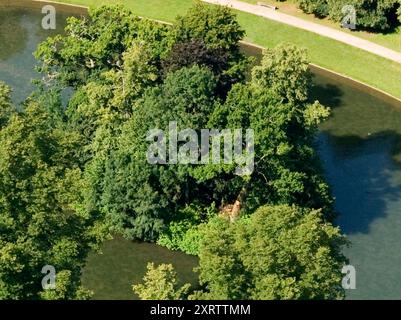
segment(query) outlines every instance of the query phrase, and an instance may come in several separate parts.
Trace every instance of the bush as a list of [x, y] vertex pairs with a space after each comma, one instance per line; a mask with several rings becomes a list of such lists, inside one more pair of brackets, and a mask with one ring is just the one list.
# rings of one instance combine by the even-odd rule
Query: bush
[[354, 7], [356, 11], [356, 23], [358, 27], [363, 28], [380, 31], [389, 29], [397, 23], [397, 10], [399, 7], [399, 0], [298, 0], [299, 7], [306, 13], [312, 13], [319, 17], [328, 17], [334, 21], [341, 22], [344, 17], [344, 14], [341, 9], [346, 5], [350, 5]]
[[198, 255], [201, 238], [202, 230], [208, 219], [216, 214], [216, 210], [214, 205], [207, 208], [205, 214], [201, 214], [202, 210], [200, 207], [194, 206], [189, 206], [182, 210], [179, 221], [174, 221], [170, 223], [165, 231], [161, 233], [157, 243], [171, 250], [179, 250], [191, 255]]
[[204, 228], [202, 238], [199, 255], [200, 262], [199, 269], [199, 281], [206, 290], [197, 292], [189, 298], [202, 299], [253, 299], [257, 300], [284, 299], [340, 299], [344, 297], [344, 290], [341, 286], [342, 275], [341, 270], [346, 261], [342, 253], [343, 246], [347, 243], [344, 237], [340, 234], [339, 229], [325, 222], [320, 210], [304, 209], [296, 206], [281, 205], [261, 207], [247, 219], [241, 219], [234, 223], [221, 218], [215, 218]]

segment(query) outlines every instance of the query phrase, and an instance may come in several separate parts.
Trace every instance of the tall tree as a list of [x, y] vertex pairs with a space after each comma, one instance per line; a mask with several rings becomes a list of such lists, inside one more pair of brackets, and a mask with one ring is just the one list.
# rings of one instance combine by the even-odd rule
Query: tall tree
[[157, 68], [152, 64], [149, 49], [146, 45], [134, 42], [131, 47], [124, 52], [122, 56], [122, 64], [120, 69], [116, 70], [113, 69], [100, 73], [97, 79], [90, 81], [77, 89], [68, 104], [66, 111], [66, 116], [69, 126], [80, 134], [82, 138], [80, 151], [81, 155], [81, 162], [83, 165], [92, 158], [94, 152], [98, 151], [98, 142], [103, 145], [100, 140], [101, 133], [107, 130], [114, 136], [113, 130], [118, 131], [119, 126], [131, 117], [136, 102], [142, 95], [147, 87], [157, 84], [158, 74]]
[[[245, 80], [245, 73], [252, 60], [251, 58], [246, 58], [240, 51], [239, 46], [239, 42], [244, 37], [245, 32], [239, 24], [234, 13], [229, 8], [220, 6], [212, 6], [197, 2], [193, 7], [189, 9], [186, 15], [177, 17], [173, 31], [175, 35], [176, 45], [170, 54], [169, 60], [176, 59], [185, 65], [188, 60], [184, 51], [185, 46], [188, 50], [195, 49], [192, 53], [193, 59], [196, 59], [199, 65], [210, 67], [215, 72], [218, 77], [219, 83], [219, 95], [224, 98], [231, 86], [235, 83]], [[202, 48], [202, 43], [207, 50]]]
[[190, 285], [186, 284], [181, 287], [178, 287], [177, 273], [174, 270], [172, 264], [162, 264], [156, 267], [155, 267], [153, 263], [148, 263], [147, 268], [147, 272], [144, 277], [144, 284], [137, 284], [133, 285], [133, 291], [143, 300], [180, 300], [187, 297]]
[[291, 44], [282, 44], [272, 49], [265, 49], [262, 60], [260, 65], [253, 68], [252, 73], [252, 79], [254, 83], [261, 87], [271, 91], [283, 100], [283, 102], [300, 103], [305, 102], [308, 98], [310, 87], [312, 83], [308, 63], [309, 63], [306, 50]]
[[238, 44], [245, 34], [245, 32], [241, 27], [236, 19], [235, 15], [230, 8], [221, 6], [210, 6], [198, 1], [194, 6], [190, 8], [184, 16], [178, 16], [174, 28], [177, 40], [180, 42], [190, 41], [192, 39], [199, 39], [203, 41], [208, 48], [217, 49], [225, 49], [233, 53], [239, 49]]
[[[67, 299], [88, 297], [87, 293], [80, 285], [81, 268], [84, 264], [88, 252], [98, 244], [104, 237], [101, 218], [87, 215], [76, 206], [83, 183], [73, 151], [78, 143], [78, 136], [69, 132], [60, 123], [56, 123], [53, 116], [47, 112], [47, 108], [36, 101], [29, 101], [24, 111], [12, 115], [7, 124], [0, 132], [0, 299], [25, 299], [52, 298]], [[44, 292], [41, 283], [44, 274], [40, 272], [45, 265], [52, 265], [57, 272], [55, 292]]]
[[253, 69], [250, 81], [245, 84], [236, 84], [229, 93], [225, 103], [217, 106], [210, 118], [209, 127], [222, 129], [227, 128], [247, 128], [254, 130], [254, 170], [248, 175], [241, 177], [234, 175], [235, 164], [229, 167], [221, 165], [200, 166], [194, 170], [197, 178], [219, 180], [224, 176], [226, 181], [223, 199], [223, 205], [235, 204], [231, 213], [236, 215], [240, 209], [253, 211], [258, 207], [267, 203], [274, 204], [282, 204], [287, 203], [316, 208], [323, 208], [329, 216], [332, 202], [327, 186], [319, 171], [319, 162], [313, 148], [313, 140], [319, 123], [328, 116], [329, 110], [317, 102], [311, 103], [307, 100], [310, 78], [307, 60], [303, 51], [291, 45], [284, 45], [272, 50], [266, 51], [261, 64]]
[[[150, 143], [147, 139], [148, 131], [152, 129], [159, 129], [164, 131], [168, 136], [169, 121], [177, 121], [179, 130], [187, 128], [203, 128], [206, 124], [208, 115], [213, 109], [216, 81], [211, 71], [194, 66], [190, 68], [183, 68], [168, 75], [161, 87], [149, 89], [135, 107], [131, 119], [123, 126], [121, 135], [116, 138], [117, 146], [108, 157], [104, 158], [103, 169], [101, 163], [102, 154], [97, 154], [92, 164], [99, 164], [98, 171], [92, 177], [93, 189], [96, 194], [93, 198], [98, 199], [96, 206], [108, 214], [117, 230], [123, 233], [126, 237], [150, 240], [156, 240], [159, 232], [163, 230], [164, 222], [174, 219], [177, 214], [178, 208], [184, 206], [186, 201], [191, 202], [202, 198], [200, 191], [189, 174], [188, 169], [189, 165], [174, 164], [168, 165], [149, 164], [147, 157], [147, 152]], [[209, 197], [205, 197], [202, 201], [207, 202]], [[100, 187], [97, 182], [101, 183]]]
[[141, 19], [122, 6], [102, 6], [95, 9], [90, 9], [87, 17], [76, 18], [72, 17], [68, 19], [68, 24], [66, 28], [66, 35], [58, 35], [48, 39], [39, 46], [35, 54], [37, 59], [42, 62], [39, 70], [45, 74], [50, 84], [56, 79], [64, 85], [78, 87], [98, 78], [100, 73], [110, 70], [120, 70], [123, 64], [123, 55], [132, 45], [133, 41], [146, 43], [150, 49], [152, 64], [159, 65], [161, 57], [165, 55], [171, 46], [173, 41], [169, 27], [153, 21]]
[[341, 286], [342, 275], [341, 270], [346, 261], [342, 253], [342, 247], [346, 242], [338, 229], [325, 222], [320, 210], [303, 209], [295, 206], [282, 205], [280, 206], [265, 206], [260, 208], [248, 218], [232, 223], [222, 218], [218, 218], [207, 226], [202, 239], [199, 256], [200, 260], [199, 270], [200, 276], [200, 284], [206, 289], [194, 293], [192, 298], [201, 299], [338, 299], [344, 298], [344, 290]]

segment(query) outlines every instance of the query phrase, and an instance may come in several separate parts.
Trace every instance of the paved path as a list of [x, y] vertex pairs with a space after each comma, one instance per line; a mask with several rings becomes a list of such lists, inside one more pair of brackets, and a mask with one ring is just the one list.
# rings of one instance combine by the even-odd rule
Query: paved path
[[287, 14], [281, 13], [272, 9], [257, 5], [250, 4], [235, 0], [201, 0], [208, 3], [209, 3], [232, 7], [234, 9], [264, 17], [272, 20], [316, 33], [336, 40], [372, 53], [396, 62], [401, 63], [401, 53], [382, 46], [349, 34], [335, 29], [301, 19]]

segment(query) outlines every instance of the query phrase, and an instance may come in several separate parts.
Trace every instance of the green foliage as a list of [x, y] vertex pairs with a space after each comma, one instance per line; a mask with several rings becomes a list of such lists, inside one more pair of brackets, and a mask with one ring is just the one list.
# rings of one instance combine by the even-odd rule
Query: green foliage
[[399, 22], [401, 22], [401, 5], [400, 5], [397, 10], [397, 14]]
[[120, 136], [116, 139], [117, 143], [116, 147], [107, 158], [104, 163], [104, 169], [100, 169], [100, 176], [94, 177], [94, 181], [102, 181], [101, 193], [96, 196], [99, 200], [99, 207], [109, 214], [115, 228], [129, 238], [136, 238], [150, 240], [155, 240], [164, 227], [164, 221], [173, 221], [178, 211], [188, 200], [193, 201], [202, 197], [189, 175], [187, 166], [177, 165], [166, 166], [149, 164], [146, 158], [147, 150], [149, 143], [146, 139], [148, 130], [155, 128], [167, 130], [169, 121], [179, 120], [179, 128], [203, 128], [207, 120], [207, 114], [213, 110], [213, 94], [216, 84], [213, 74], [209, 71], [195, 66], [191, 68], [184, 68], [168, 75], [161, 87], [148, 90], [143, 99], [139, 101], [133, 112], [132, 118], [124, 125]]
[[180, 300], [185, 299], [188, 293], [191, 284], [186, 284], [181, 287], [178, 287], [177, 282], [177, 275], [171, 264], [162, 264], [156, 267], [155, 267], [153, 263], [148, 263], [147, 268], [147, 272], [143, 279], [144, 283], [133, 285], [133, 291], [143, 300]]
[[226, 51], [220, 48], [214, 49], [209, 49], [201, 39], [191, 39], [190, 41], [184, 42], [178, 42], [174, 44], [166, 59], [162, 63], [164, 74], [177, 70], [183, 67], [190, 67], [195, 64], [202, 67], [209, 67], [216, 75], [227, 69], [228, 61], [228, 55]]
[[[70, 19], [64, 36], [49, 39], [38, 48], [37, 56], [43, 63], [41, 70], [56, 86], [72, 85], [76, 90], [69, 103], [65, 115], [69, 127], [80, 135], [78, 151], [79, 164], [84, 170], [85, 189], [82, 207], [92, 214], [107, 214], [113, 231], [117, 231], [132, 239], [156, 240], [159, 235], [185, 205], [200, 202], [200, 207], [211, 205], [209, 201], [220, 197], [213, 191], [215, 184], [209, 181], [207, 186], [197, 185], [190, 173], [190, 166], [166, 168], [148, 165], [145, 158], [148, 143], [145, 138], [148, 130], [157, 127], [164, 129], [170, 121], [180, 119], [180, 128], [205, 128], [210, 114], [219, 98], [224, 98], [232, 84], [244, 80], [247, 61], [239, 51], [238, 42], [244, 34], [230, 10], [198, 4], [187, 16], [178, 18], [177, 27], [172, 28], [135, 17], [131, 12], [120, 7], [103, 7], [90, 11], [88, 19]], [[189, 46], [199, 49], [189, 55], [185, 49]], [[204, 21], [200, 16], [208, 20], [208, 28], [204, 29]]]
[[220, 6], [216, 7], [208, 6], [198, 1], [186, 14], [187, 15], [177, 17], [174, 29], [177, 42], [186, 42], [192, 39], [199, 39], [203, 41], [209, 49], [224, 49], [229, 51], [227, 52], [234, 52], [238, 50], [238, 42], [242, 39], [245, 34], [237, 21], [235, 16], [231, 10], [227, 7]]
[[356, 12], [356, 25], [359, 27], [377, 30], [386, 30], [392, 27], [396, 24], [396, 12], [399, 7], [399, 0], [298, 0], [299, 6], [305, 13], [312, 13], [320, 17], [324, 17], [328, 16], [335, 21], [342, 21], [345, 15], [342, 11], [342, 8], [346, 5], [350, 5], [354, 7]]
[[[67, 82], [76, 86], [76, 91], [68, 106], [66, 113], [68, 125], [80, 135], [79, 164], [83, 168], [86, 186], [83, 207], [90, 212], [107, 215], [113, 230], [123, 233], [127, 238], [156, 240], [160, 232], [164, 232], [165, 245], [195, 253], [195, 246], [182, 246], [188, 237], [197, 237], [193, 223], [181, 222], [180, 211], [187, 206], [197, 204], [201, 213], [214, 201], [220, 209], [232, 204], [240, 197], [242, 209], [250, 211], [266, 203], [294, 203], [329, 210], [331, 200], [326, 185], [315, 168], [317, 162], [311, 144], [317, 125], [329, 112], [317, 103], [311, 105], [306, 102], [310, 80], [305, 52], [290, 45], [267, 51], [261, 66], [254, 69], [252, 80], [244, 84], [246, 60], [239, 52], [238, 42], [244, 34], [231, 11], [227, 8], [197, 4], [186, 16], [178, 18], [176, 26], [171, 30], [134, 17], [129, 11], [118, 7], [97, 9], [85, 20], [71, 19], [66, 34], [56, 40], [61, 43], [54, 47], [48, 39], [37, 52], [44, 62], [44, 71], [56, 71], [60, 77], [55, 77], [60, 84]], [[170, 121], [178, 121], [178, 129], [191, 128], [198, 130], [204, 128], [253, 128], [256, 133], [256, 170], [251, 176], [243, 178], [234, 174], [235, 166], [226, 164], [192, 165], [151, 165], [147, 163], [146, 154], [149, 143], [146, 138], [149, 129], [159, 128], [166, 131]], [[110, 24], [117, 35], [110, 43], [97, 32], [106, 30]], [[96, 59], [97, 65], [88, 69], [88, 61]], [[158, 76], [162, 64], [164, 72], [163, 83]], [[70, 74], [85, 75], [78, 78], [70, 78]], [[95, 45], [87, 47], [89, 37]], [[77, 73], [76, 66], [84, 66], [82, 70]], [[191, 230], [186, 236], [185, 227]], [[142, 39], [148, 39], [145, 46]]]
[[233, 60], [228, 50], [222, 49], [221, 48], [213, 49], [207, 48], [204, 42], [198, 39], [192, 39], [191, 41], [185, 42], [177, 42], [172, 48], [169, 54], [162, 64], [164, 74], [177, 70], [183, 67], [188, 67], [195, 65], [208, 68], [213, 72], [218, 81], [217, 94], [222, 97], [226, 97], [225, 96], [233, 84], [244, 80], [244, 75], [245, 63], [247, 60], [238, 53], [237, 62], [235, 62], [233, 67]]
[[201, 230], [206, 224], [208, 219], [216, 214], [216, 209], [213, 203], [213, 205], [205, 209], [207, 213], [202, 213], [202, 208], [197, 206], [188, 206], [180, 211], [180, 217], [176, 219], [178, 221], [173, 221], [168, 225], [167, 229], [162, 232], [157, 240], [157, 244], [164, 246], [171, 250], [180, 250], [188, 254], [194, 255], [198, 255], [199, 249], [199, 245], [201, 238]]
[[168, 66], [173, 64], [172, 61], [176, 61], [183, 66], [190, 66], [192, 62], [197, 62], [198, 65], [210, 67], [214, 72], [218, 78], [219, 84], [219, 96], [224, 97], [229, 90], [232, 84], [245, 80], [246, 69], [253, 60], [246, 57], [239, 51], [239, 42], [244, 37], [245, 33], [239, 24], [234, 13], [228, 7], [216, 6], [210, 6], [198, 1], [187, 13], [186, 15], [177, 17], [174, 27], [174, 31], [176, 40], [176, 45], [173, 49], [167, 61]]
[[308, 62], [306, 50], [302, 49], [290, 44], [282, 44], [275, 48], [265, 50], [262, 61], [260, 66], [256, 66], [253, 70], [253, 81], [259, 86], [268, 88], [284, 100], [284, 102], [303, 102], [307, 100], [309, 91], [309, 87], [311, 84], [311, 75], [308, 66]]
[[171, 250], [179, 250], [192, 255], [198, 255], [198, 243], [200, 239], [198, 228], [198, 224], [192, 224], [187, 220], [182, 220], [178, 221], [174, 221], [170, 223], [167, 230], [160, 235], [156, 243]]
[[308, 13], [312, 13], [319, 17], [324, 17], [328, 15], [329, 13], [330, 7], [329, 2], [330, 4], [330, 0], [298, 0], [299, 7], [305, 12]]
[[[201, 256], [200, 278], [207, 291], [195, 292], [192, 298], [244, 299], [287, 298], [341, 298], [344, 294], [338, 286], [340, 267], [344, 260], [339, 250], [344, 240], [328, 221], [332, 214], [332, 200], [327, 185], [321, 175], [313, 143], [318, 126], [329, 114], [329, 110], [316, 102], [311, 103], [308, 98], [310, 79], [306, 52], [291, 45], [283, 45], [265, 52], [261, 65], [254, 68], [245, 81], [250, 61], [240, 53], [238, 43], [244, 34], [230, 9], [197, 3], [173, 28], [138, 18], [122, 7], [104, 7], [91, 11], [87, 19], [70, 18], [65, 35], [49, 39], [38, 48], [37, 56], [42, 62], [41, 70], [48, 77], [42, 85], [52, 84], [38, 95], [36, 104], [29, 104], [24, 114], [15, 116], [7, 111], [7, 97], [0, 101], [4, 127], [0, 135], [4, 142], [0, 150], [0, 179], [5, 169], [17, 162], [22, 182], [14, 181], [15, 175], [4, 173], [4, 189], [0, 189], [0, 212], [11, 210], [0, 223], [0, 229], [13, 224], [12, 214], [19, 214], [29, 221], [39, 211], [43, 217], [39, 230], [34, 220], [32, 229], [46, 241], [35, 238], [15, 256], [25, 260], [12, 268], [32, 268], [21, 276], [32, 275], [42, 262], [55, 265], [60, 274], [59, 286], [52, 292], [37, 291], [37, 277], [30, 282], [15, 281], [20, 287], [6, 288], [6, 279], [12, 272], [0, 274], [0, 293], [7, 292], [4, 296], [21, 297], [22, 288], [33, 296], [47, 299], [86, 298], [87, 294], [79, 285], [80, 268], [91, 246], [98, 243], [107, 231], [116, 232], [129, 239], [155, 241], [173, 250], [180, 250]], [[236, 175], [237, 164], [150, 164], [147, 159], [149, 130], [159, 129], [167, 133], [173, 120], [179, 129], [253, 129], [255, 135], [254, 170], [243, 176]], [[150, 266], [142, 284], [132, 287], [142, 299], [182, 299], [188, 296], [188, 285], [178, 289], [175, 273], [170, 265]], [[68, 85], [75, 89], [65, 112], [58, 98], [59, 89]], [[51, 237], [44, 221], [48, 212], [52, 213], [50, 221], [57, 231]], [[3, 248], [22, 242], [13, 228], [9, 227], [12, 241]], [[234, 218], [243, 217], [233, 224], [215, 216], [219, 215]], [[22, 191], [21, 198], [9, 204], [12, 195]], [[15, 143], [26, 149], [14, 150], [8, 146]], [[17, 142], [19, 126], [26, 130]], [[46, 249], [41, 257], [35, 244]], [[18, 160], [7, 163], [10, 154]], [[41, 259], [31, 261], [31, 252]], [[21, 236], [31, 232], [21, 228]], [[41, 205], [31, 208], [37, 202]]]
[[69, 299], [80, 300], [86, 300], [90, 299], [94, 292], [84, 289], [82, 286], [76, 287], [77, 280], [74, 280], [72, 277], [71, 271], [67, 270], [62, 271], [57, 273], [56, 282], [56, 288], [51, 290], [45, 290], [40, 293], [40, 298], [43, 300], [65, 300]]
[[303, 209], [295, 206], [265, 206], [258, 209], [250, 218], [231, 223], [224, 219], [217, 218], [205, 228], [199, 252], [200, 264], [199, 268], [200, 276], [200, 284], [204, 286], [206, 290], [196, 292], [189, 298], [196, 299], [329, 299], [339, 299], [344, 297], [344, 291], [341, 286], [342, 275], [341, 270], [346, 261], [341, 251], [346, 241], [341, 235], [338, 229], [325, 222], [320, 210]]
[[[315, 208], [323, 208], [328, 217], [331, 210], [331, 200], [327, 186], [320, 174], [318, 160], [312, 147], [314, 136], [317, 130], [317, 125], [327, 117], [329, 113], [328, 109], [316, 102], [311, 104], [306, 100], [310, 78], [307, 68], [307, 62], [302, 51], [291, 46], [281, 46], [276, 49], [266, 52], [261, 65], [254, 68], [252, 73], [254, 77], [246, 84], [238, 84], [233, 87], [223, 105], [219, 105], [214, 111], [208, 127], [217, 128], [252, 128], [255, 133], [254, 151], [255, 157], [255, 167], [253, 173], [244, 179], [233, 175], [230, 182], [225, 184], [228, 188], [223, 191], [225, 203], [233, 203], [236, 199], [241, 200], [244, 210], [253, 211], [258, 207], [267, 203], [274, 204], [297, 204], [303, 206]], [[200, 179], [219, 179], [223, 176], [228, 179], [226, 172], [234, 170], [225, 166], [200, 166], [194, 170], [196, 175]]]
[[[79, 210], [76, 205], [79, 201], [82, 184], [81, 171], [77, 166], [73, 151], [78, 144], [79, 137], [68, 130], [54, 118], [40, 102], [32, 100], [27, 102], [24, 112], [13, 114], [6, 125], [0, 132], [0, 299], [36, 299], [42, 297], [69, 299], [78, 297], [82, 291], [80, 287], [80, 272], [89, 251], [95, 247], [105, 236], [100, 218], [93, 216], [89, 216]], [[57, 293], [43, 293], [41, 283], [43, 276], [40, 271], [44, 265], [53, 265], [57, 273], [68, 275], [68, 279], [61, 277], [62, 283], [57, 282]]]
[[170, 48], [172, 41], [170, 30], [167, 26], [148, 20], [142, 20], [133, 14], [122, 6], [103, 6], [89, 11], [88, 18], [83, 17], [79, 19], [74, 17], [69, 18], [65, 36], [58, 35], [43, 42], [38, 48], [35, 54], [37, 59], [43, 62], [39, 70], [47, 75], [49, 81], [56, 79], [63, 84], [75, 87], [85, 84], [91, 79], [96, 80], [102, 72], [110, 70], [119, 70], [123, 63], [123, 54], [131, 47], [133, 42], [144, 43], [150, 46], [150, 52], [152, 64], [157, 65], [160, 59]]
[[[150, 89], [137, 102], [130, 118], [121, 128], [121, 133], [114, 140], [112, 149], [105, 156], [102, 151], [92, 160], [97, 169], [91, 170], [92, 197], [94, 207], [108, 215], [115, 230], [122, 233], [128, 238], [155, 240], [163, 233], [162, 242], [172, 248], [183, 248], [181, 239], [197, 236], [191, 223], [181, 222], [180, 211], [188, 205], [196, 204], [202, 213], [213, 201], [221, 209], [239, 200], [244, 212], [250, 212], [265, 204], [289, 203], [315, 208], [323, 208], [327, 218], [331, 215], [331, 200], [327, 185], [319, 173], [317, 160], [312, 144], [318, 125], [328, 114], [328, 110], [318, 103], [311, 104], [306, 101], [310, 79], [304, 52], [291, 46], [284, 46], [267, 52], [261, 66], [254, 69], [252, 80], [245, 84], [236, 84], [230, 91], [225, 102], [221, 103], [216, 96], [216, 78], [210, 70], [194, 66], [169, 73], [161, 86]], [[150, 142], [146, 138], [149, 130], [157, 128], [168, 132], [169, 121], [177, 121], [178, 129], [193, 128], [197, 130], [204, 128], [228, 129], [233, 128], [252, 128], [255, 132], [255, 170], [250, 176], [241, 177], [235, 174], [236, 164], [168, 165], [149, 164], [146, 157]], [[195, 246], [185, 247], [187, 252], [195, 252]], [[187, 236], [184, 230], [187, 226], [191, 231]]]
[[0, 81], [0, 131], [7, 124], [12, 114], [16, 111], [14, 107], [12, 106], [11, 101], [10, 95], [11, 91], [10, 88]]
[[134, 43], [122, 56], [122, 67], [118, 70], [111, 70], [101, 73], [98, 78], [78, 88], [69, 102], [66, 113], [70, 127], [80, 133], [82, 140], [81, 157], [84, 162], [91, 158], [93, 151], [93, 143], [98, 133], [108, 127], [112, 127], [117, 128], [120, 124], [129, 119], [132, 113], [132, 108], [136, 100], [141, 97], [146, 88], [156, 83], [157, 79], [157, 68], [152, 65], [148, 47], [142, 44]]

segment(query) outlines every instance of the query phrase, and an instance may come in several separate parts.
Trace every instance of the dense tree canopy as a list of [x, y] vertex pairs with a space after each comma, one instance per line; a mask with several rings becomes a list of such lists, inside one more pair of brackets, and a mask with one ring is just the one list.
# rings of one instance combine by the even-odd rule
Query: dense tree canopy
[[[232, 11], [227, 7], [217, 6], [219, 7], [206, 6], [198, 2], [189, 10], [185, 16], [179, 16], [174, 26], [174, 31], [176, 40], [176, 44], [171, 53], [169, 58], [180, 61], [188, 66], [190, 61], [196, 59], [199, 66], [204, 65], [211, 68], [215, 73], [218, 78], [220, 94], [222, 95], [226, 94], [232, 84], [244, 80], [247, 66], [251, 61], [251, 59], [246, 59], [239, 49], [239, 41], [244, 37], [245, 32], [241, 27]], [[192, 58], [188, 61], [188, 53], [191, 53]], [[183, 51], [188, 47], [186, 52]]]
[[[162, 231], [165, 241], [171, 234], [169, 226], [176, 228], [185, 216], [185, 226], [207, 221], [208, 212], [224, 211], [237, 216], [240, 210], [251, 211], [266, 203], [292, 203], [322, 209], [329, 217], [331, 201], [327, 186], [320, 176], [315, 155], [311, 145], [318, 123], [328, 115], [328, 111], [318, 103], [310, 104], [307, 100], [310, 82], [307, 59], [304, 51], [289, 45], [266, 51], [261, 65], [254, 68], [251, 79], [244, 83], [246, 60], [240, 52], [238, 42], [244, 35], [229, 8], [211, 7], [198, 4], [186, 16], [178, 18], [177, 26], [171, 29], [154, 25], [146, 20], [127, 19], [133, 15], [129, 11], [103, 8], [91, 12], [83, 22], [73, 19], [67, 28], [67, 35], [55, 38], [59, 44], [54, 51], [53, 38], [41, 46], [37, 54], [44, 62], [42, 70], [59, 75], [57, 83], [64, 83], [70, 73], [70, 65], [83, 67], [84, 80], [69, 81], [77, 87], [66, 112], [67, 121], [81, 136], [80, 163], [85, 169], [85, 179], [88, 183], [85, 207], [110, 217], [112, 229], [122, 233], [129, 238], [156, 240]], [[255, 131], [255, 171], [244, 178], [235, 174], [236, 166], [232, 164], [180, 165], [154, 165], [147, 163], [146, 154], [149, 143], [145, 138], [150, 129], [167, 130], [171, 121], [177, 121], [178, 130], [188, 128], [199, 130], [206, 128], [214, 129], [249, 128]], [[112, 46], [108, 44], [102, 54], [108, 56], [105, 63], [89, 70], [79, 59], [91, 59], [84, 40], [74, 43], [76, 55], [70, 55], [70, 48], [63, 46], [76, 37], [78, 25], [85, 36], [91, 30], [103, 30], [108, 18], [120, 22], [115, 27], [122, 38]], [[138, 42], [138, 34], [147, 34], [147, 43]], [[150, 37], [145, 31], [150, 24], [153, 36], [157, 30], [158, 37]], [[101, 37], [93, 38], [103, 49], [105, 44]], [[118, 63], [107, 63], [111, 56], [118, 56]], [[65, 63], [65, 59], [73, 59], [74, 63]]]
[[124, 53], [131, 47], [133, 42], [144, 43], [150, 46], [149, 52], [152, 65], [158, 65], [161, 59], [168, 51], [172, 43], [171, 31], [167, 26], [148, 20], [141, 19], [122, 6], [104, 6], [90, 11], [88, 17], [77, 18], [69, 17], [65, 35], [60, 35], [50, 38], [39, 46], [35, 56], [43, 63], [39, 70], [46, 74], [49, 80], [58, 79], [61, 83], [77, 87], [87, 83], [91, 80], [97, 80], [100, 73], [110, 70], [120, 70], [123, 64]]
[[[104, 237], [101, 220], [96, 217], [87, 215], [76, 207], [79, 199], [82, 185], [81, 172], [74, 157], [74, 150], [79, 137], [73, 133], [67, 133], [64, 127], [55, 121], [55, 117], [46, 111], [44, 96], [41, 101], [28, 101], [23, 112], [14, 112], [0, 132], [0, 299], [21, 299], [52, 298], [65, 299], [86, 297], [87, 293], [80, 287], [81, 268], [84, 264], [87, 253], [97, 245]], [[61, 277], [57, 285], [57, 296], [43, 292], [41, 281], [44, 276], [40, 270], [46, 265], [54, 266]], [[5, 101], [3, 96], [0, 101]]]
[[239, 42], [245, 34], [245, 32], [239, 24], [234, 13], [227, 7], [219, 6], [208, 6], [198, 2], [187, 12], [185, 16], [181, 16], [177, 17], [176, 22], [174, 26], [175, 36], [178, 42], [184, 42], [189, 41], [192, 39], [198, 39], [203, 40], [207, 47], [213, 49], [224, 49], [233, 55], [239, 53]]
[[[8, 87], [0, 84], [0, 298], [29, 298], [60, 299], [89, 297], [80, 284], [80, 272], [88, 252], [110, 233], [119, 233], [128, 239], [155, 241], [169, 248], [200, 255], [200, 279], [204, 288], [191, 297], [238, 298], [341, 298], [343, 292], [338, 288], [340, 267], [344, 260], [339, 251], [344, 239], [330, 223], [333, 211], [328, 185], [322, 177], [313, 143], [318, 124], [329, 115], [329, 110], [316, 101], [308, 99], [311, 80], [306, 52], [287, 43], [265, 51], [260, 66], [253, 66], [240, 50], [239, 43], [244, 34], [231, 10], [227, 8], [197, 4], [172, 27], [137, 17], [122, 7], [102, 7], [89, 11], [88, 17], [70, 19], [65, 34], [50, 38], [40, 45], [36, 53], [44, 77], [37, 90], [19, 111], [11, 105]], [[188, 286], [178, 288], [172, 266], [150, 266], [144, 284], [133, 287], [141, 298], [177, 299], [188, 297]], [[239, 140], [235, 161], [211, 161], [214, 152], [207, 153], [200, 143], [203, 128], [221, 132], [240, 130], [250, 141]], [[40, 285], [42, 265], [54, 265], [59, 279], [56, 289], [43, 292]], [[65, 107], [60, 101], [67, 88], [72, 92]], [[170, 130], [177, 131], [176, 156], [172, 151], [175, 139]], [[219, 134], [216, 146], [222, 146], [227, 136]], [[226, 154], [222, 147], [216, 152], [223, 160]], [[212, 144], [216, 137], [206, 136], [206, 144]], [[152, 150], [156, 137], [161, 148]], [[190, 143], [196, 147], [188, 152]]]
[[156, 87], [148, 91], [136, 107], [131, 118], [122, 129], [122, 133], [117, 139], [117, 146], [105, 163], [104, 175], [95, 178], [103, 181], [104, 186], [99, 196], [101, 208], [110, 215], [116, 228], [131, 238], [155, 240], [166, 222], [173, 220], [176, 213], [185, 203], [200, 201], [206, 202], [209, 198], [206, 193], [202, 192], [202, 186], [197, 186], [189, 171], [190, 166], [180, 165], [159, 165], [149, 164], [146, 156], [149, 143], [146, 139], [147, 131], [154, 128], [167, 129], [170, 121], [179, 120], [177, 128], [203, 128], [206, 124], [207, 116], [213, 109], [213, 94], [216, 84], [213, 74], [208, 70], [195, 66], [188, 69], [184, 68], [170, 74], [160, 88]]
[[[220, 102], [215, 98], [216, 80], [211, 71], [195, 66], [181, 69], [169, 74], [161, 86], [148, 90], [136, 105], [131, 118], [123, 127], [115, 149], [105, 163], [105, 167], [95, 179], [103, 183], [99, 206], [112, 217], [115, 226], [131, 238], [155, 239], [165, 223], [176, 219], [175, 215], [190, 204], [197, 205], [205, 212], [212, 202], [222, 209], [239, 200], [243, 210], [252, 210], [265, 203], [293, 203], [318, 208], [324, 207], [326, 214], [330, 213], [330, 200], [326, 185], [313, 165], [316, 160], [311, 144], [317, 125], [327, 114], [327, 110], [320, 105], [306, 102], [309, 75], [304, 53], [293, 46], [283, 46], [272, 52], [268, 51], [260, 67], [255, 67], [252, 80], [246, 84], [236, 84], [229, 93], [226, 102]], [[255, 130], [255, 171], [250, 175], [242, 177], [235, 174], [236, 164], [177, 164], [159, 165], [149, 164], [146, 157], [149, 142], [146, 137], [148, 131], [155, 128], [167, 131], [171, 121], [177, 121], [178, 129], [193, 128], [197, 130], [204, 128], [228, 129], [233, 128], [251, 128]], [[288, 70], [293, 71], [293, 77], [287, 76]]]
[[281, 205], [277, 206], [263, 206], [250, 216], [232, 223], [227, 219], [219, 217], [214, 218], [203, 228], [199, 254], [200, 264], [198, 268], [201, 290], [189, 292], [189, 283], [178, 289], [176, 276], [171, 265], [149, 266], [143, 284], [135, 285], [134, 290], [143, 299], [181, 299], [188, 296], [189, 299], [228, 300], [238, 299], [242, 300], [303, 299], [340, 299], [344, 297], [344, 290], [340, 284], [342, 277], [341, 270], [346, 260], [341, 252], [342, 248], [347, 242], [338, 229], [326, 222], [320, 210], [303, 209], [296, 206]]
[[194, 294], [194, 298], [209, 299], [336, 299], [344, 297], [344, 291], [340, 284], [342, 276], [341, 269], [345, 261], [340, 249], [345, 242], [338, 229], [325, 222], [320, 210], [301, 209], [295, 206], [281, 205], [283, 206], [263, 206], [248, 218], [233, 224], [223, 219], [219, 218], [209, 224], [204, 233], [199, 253], [200, 263], [199, 269], [201, 285], [205, 286], [205, 290]]

